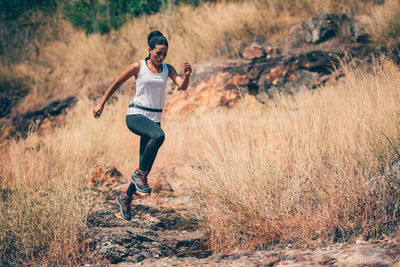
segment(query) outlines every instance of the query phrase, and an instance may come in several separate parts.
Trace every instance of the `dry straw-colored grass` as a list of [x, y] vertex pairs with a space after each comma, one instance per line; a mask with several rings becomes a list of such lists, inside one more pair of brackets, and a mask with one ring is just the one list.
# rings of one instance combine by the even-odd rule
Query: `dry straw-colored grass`
[[[400, 81], [399, 68], [388, 60], [376, 61], [370, 72], [347, 65], [346, 76], [337, 84], [332, 84], [315, 91], [303, 91], [293, 96], [279, 96], [269, 105], [253, 110], [244, 110], [240, 105], [233, 109], [222, 109], [202, 115], [195, 115], [183, 121], [163, 121], [166, 140], [160, 151], [150, 178], [151, 184], [158, 170], [175, 168], [177, 175], [193, 187], [204, 223], [210, 234], [210, 243], [213, 249], [254, 248], [280, 242], [300, 240], [305, 242], [318, 238], [328, 241], [343, 240], [360, 235], [373, 237], [396, 230], [400, 202], [397, 197], [400, 183], [399, 176], [392, 176], [390, 164], [396, 159], [395, 152], [386, 140], [385, 134], [396, 148], [400, 147], [400, 96], [397, 87]], [[77, 264], [90, 257], [83, 242], [86, 229], [86, 215], [95, 198], [86, 187], [88, 176], [98, 166], [114, 166], [125, 175], [129, 175], [137, 167], [139, 139], [126, 128], [124, 116], [130, 96], [119, 95], [117, 100], [107, 105], [99, 121], [93, 118], [92, 111], [95, 103], [83, 99], [69, 114], [66, 125], [41, 137], [32, 132], [26, 140], [13, 141], [1, 150], [0, 178], [2, 193], [0, 224], [1, 231], [0, 246], [2, 263], [21, 259], [27, 262], [42, 261], [59, 264]]]
[[386, 138], [399, 150], [400, 144], [400, 92], [398, 88], [400, 73], [398, 67], [389, 60], [377, 60], [369, 72], [364, 71], [361, 67], [353, 68], [347, 65], [345, 78], [338, 84], [333, 84], [316, 91], [304, 91], [292, 96], [278, 96], [278, 103], [274, 106], [248, 111], [238, 108], [228, 112], [224, 110], [195, 118], [187, 126], [188, 138], [194, 145], [190, 148], [197, 157], [197, 169], [184, 169], [181, 176], [192, 176], [194, 184], [198, 185], [197, 195], [210, 237], [212, 248], [219, 250], [227, 250], [235, 248], [256, 248], [279, 242], [315, 240], [319, 238], [327, 242], [346, 240], [353, 236], [375, 237], [396, 230], [400, 204], [398, 197], [400, 186], [400, 177], [391, 173], [391, 165], [398, 157]]
[[[83, 262], [89, 258], [85, 242], [86, 217], [95, 197], [90, 191], [87, 185], [89, 176], [98, 165], [106, 166], [110, 165], [110, 158], [115, 163], [118, 159], [119, 149], [129, 153], [129, 147], [120, 140], [129, 140], [129, 137], [123, 138], [123, 134], [114, 136], [112, 125], [122, 128], [115, 120], [115, 113], [106, 106], [107, 113], [103, 116], [102, 120], [107, 126], [94, 120], [92, 113], [93, 104], [82, 100], [77, 107], [68, 116], [68, 121], [66, 125], [42, 136], [34, 132], [30, 133], [27, 139], [14, 140], [8, 145], [2, 148], [0, 158], [0, 184], [2, 200], [0, 204], [0, 262], [11, 264], [23, 263], [30, 264], [43, 261], [47, 263], [75, 265]], [[126, 164], [130, 162], [127, 156]], [[107, 146], [102, 142], [107, 141]]]
[[[400, 143], [399, 124], [399, 91], [397, 87], [400, 81], [398, 68], [388, 60], [377, 61], [371, 71], [347, 67], [347, 77], [337, 85], [330, 85], [318, 91], [304, 91], [292, 97], [282, 95], [276, 105], [251, 111], [240, 109], [214, 111], [202, 116], [194, 116], [183, 122], [167, 121], [162, 124], [168, 137], [155, 164], [155, 170], [175, 166], [179, 175], [200, 188], [197, 195], [213, 249], [241, 247], [251, 248], [295, 239], [306, 240], [318, 238], [345, 239], [362, 233], [371, 237], [393, 230], [397, 224], [399, 178], [390, 174], [390, 164], [396, 158], [384, 135], [398, 148]], [[99, 165], [113, 165], [127, 176], [137, 166], [138, 138], [130, 133], [124, 124], [124, 113], [132, 93], [127, 96], [121, 95], [115, 103], [107, 106], [100, 120], [94, 120], [91, 113], [95, 103], [84, 100], [69, 114], [66, 125], [42, 137], [33, 132], [27, 139], [13, 142], [0, 150], [0, 183], [3, 200], [0, 205], [0, 259], [11, 263], [15, 260], [42, 261], [58, 264], [77, 264], [89, 256], [82, 242], [86, 228], [85, 217], [94, 199], [86, 190], [87, 176]], [[43, 53], [31, 62], [14, 66], [13, 70], [18, 76], [28, 75], [33, 91], [23, 103], [27, 109], [45, 97], [67, 94], [85, 95], [89, 92], [103, 92], [108, 84], [128, 65], [146, 54], [146, 36], [151, 29], [160, 27], [170, 38], [169, 61], [176, 64], [187, 58], [193, 62], [216, 56], [236, 55], [241, 44], [236, 38], [243, 38], [244, 43], [261, 36], [282, 33], [288, 25], [303, 18], [313, 12], [336, 10], [346, 6], [335, 6], [335, 1], [324, 2], [302, 1], [262, 1], [256, 2], [220, 3], [199, 8], [182, 7], [171, 13], [139, 18], [108, 36], [91, 35], [85, 36], [65, 24], [65, 39], [42, 49]], [[238, 24], [237, 28], [229, 26], [237, 20], [248, 24], [251, 34]], [[357, 12], [356, 3], [365, 1], [348, 1]], [[263, 4], [270, 5], [263, 18]], [[270, 27], [262, 28], [263, 23], [269, 23]], [[243, 17], [236, 9], [243, 10]]]
[[374, 44], [377, 47], [385, 46], [393, 44], [399, 44], [400, 40], [399, 38], [400, 34], [400, 2], [396, 0], [386, 0], [384, 5], [371, 7], [370, 15], [361, 19], [365, 23], [367, 32], [369, 33]]
[[90, 255], [85, 241], [87, 228], [86, 217], [97, 196], [88, 186], [88, 180], [95, 169], [99, 166], [114, 166], [125, 175], [130, 175], [137, 166], [138, 161], [139, 139], [129, 131], [125, 124], [124, 116], [129, 98], [120, 94], [119, 99], [110, 101], [99, 120], [95, 120], [92, 113], [95, 103], [87, 100], [81, 100], [78, 104], [68, 115], [66, 124], [40, 137], [33, 128], [26, 139], [13, 140], [7, 145], [2, 147], [0, 151], [0, 192], [2, 199], [0, 203], [0, 262], [7, 264], [30, 264], [43, 262], [57, 265], [62, 264], [75, 265], [90, 261]]

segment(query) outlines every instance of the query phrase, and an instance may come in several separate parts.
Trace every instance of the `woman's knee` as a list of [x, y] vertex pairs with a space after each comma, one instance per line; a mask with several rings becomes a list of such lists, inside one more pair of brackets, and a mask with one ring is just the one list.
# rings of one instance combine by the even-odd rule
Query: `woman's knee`
[[151, 139], [154, 139], [156, 143], [160, 146], [162, 145], [165, 139], [165, 135], [163, 131], [161, 130], [162, 131], [158, 131], [151, 136]]

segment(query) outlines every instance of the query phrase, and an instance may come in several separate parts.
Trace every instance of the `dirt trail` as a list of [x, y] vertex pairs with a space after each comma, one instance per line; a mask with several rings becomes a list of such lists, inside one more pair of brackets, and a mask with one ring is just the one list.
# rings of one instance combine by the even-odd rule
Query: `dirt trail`
[[183, 181], [160, 172], [153, 196], [142, 199], [136, 198], [133, 202], [132, 208], [134, 212], [133, 221], [125, 221], [120, 215], [115, 199], [118, 194], [126, 188], [127, 180], [114, 170], [107, 173], [113, 177], [107, 177], [114, 185], [102, 185], [103, 192], [100, 199], [95, 205], [88, 215], [89, 236], [92, 264], [104, 266], [244, 266], [318, 266], [326, 265], [331, 266], [400, 266], [400, 237], [393, 236], [382, 240], [365, 242], [360, 240], [352, 243], [338, 244], [314, 248], [295, 249], [290, 245], [279, 246], [267, 251], [236, 251], [229, 254], [213, 254], [207, 249], [205, 233], [201, 229], [200, 223], [190, 212], [192, 200], [188, 192]]
[[119, 213], [119, 208], [115, 200], [116, 196], [126, 189], [127, 178], [120, 177], [105, 177], [117, 184], [109, 186], [107, 191], [102, 192], [100, 199], [94, 206], [88, 214], [89, 242], [93, 263], [100, 262], [114, 264], [121, 262], [125, 264], [139, 262], [149, 258], [154, 259], [169, 257], [188, 257], [203, 258], [211, 255], [204, 242], [204, 233], [200, 228], [199, 221], [191, 215], [188, 210], [190, 200], [190, 196], [178, 194], [172, 189], [170, 184], [162, 177], [158, 177], [159, 180], [153, 196], [144, 198], [134, 197], [132, 205], [133, 217], [131, 221], [124, 220]]

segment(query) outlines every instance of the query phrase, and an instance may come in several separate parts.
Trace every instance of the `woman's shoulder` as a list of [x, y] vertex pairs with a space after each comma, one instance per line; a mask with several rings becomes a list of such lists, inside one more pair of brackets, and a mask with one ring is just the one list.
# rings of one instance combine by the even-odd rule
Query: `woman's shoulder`
[[129, 70], [130, 69], [135, 73], [139, 73], [140, 69], [141, 62], [139, 61], [133, 63], [129, 66]]
[[137, 76], [140, 71], [140, 62], [135, 62], [133, 63], [127, 67], [124, 73], [128, 73], [126, 74], [130, 76], [134, 75]]
[[138, 61], [137, 61], [131, 64], [131, 66], [135, 67], [136, 68], [140, 68], [140, 66], [142, 62], [142, 60]]
[[169, 75], [173, 74], [177, 75], [177, 73], [174, 67], [170, 64], [166, 64], [169, 74]]
[[167, 69], [168, 67], [169, 72], [176, 72], [175, 68], [170, 64], [166, 63]]

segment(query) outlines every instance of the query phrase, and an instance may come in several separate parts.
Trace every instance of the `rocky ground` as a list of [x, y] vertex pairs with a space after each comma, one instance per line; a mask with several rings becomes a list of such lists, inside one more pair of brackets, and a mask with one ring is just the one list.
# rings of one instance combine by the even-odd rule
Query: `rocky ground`
[[136, 195], [132, 204], [133, 217], [131, 221], [124, 220], [119, 213], [119, 207], [116, 202], [116, 196], [127, 188], [128, 178], [123, 178], [117, 170], [112, 168], [99, 168], [90, 181], [94, 192], [99, 192], [99, 199], [88, 215], [89, 238], [88, 243], [92, 253], [91, 257], [94, 263], [103, 262], [113, 264], [124, 263], [124, 264], [141, 262], [146, 259], [159, 259], [169, 257], [185, 257], [204, 258], [212, 255], [206, 245], [206, 239], [198, 221], [190, 211], [191, 196], [178, 191], [183, 190], [182, 181], [168, 182], [164, 172], [158, 173], [156, 186], [153, 182], [153, 194], [149, 197], [141, 198]]
[[99, 193], [99, 200], [88, 215], [89, 237], [89, 245], [91, 252], [91, 262], [86, 266], [319, 266], [323, 265], [332, 266], [400, 266], [400, 237], [394, 236], [384, 238], [380, 240], [372, 240], [366, 241], [359, 239], [352, 242], [331, 244], [331, 245], [307, 247], [294, 247], [289, 244], [275, 246], [266, 251], [235, 251], [228, 254], [213, 254], [207, 247], [207, 238], [198, 219], [193, 214], [192, 199], [184, 182], [180, 179], [162, 172], [154, 174], [157, 181], [154, 194], [150, 197], [142, 198], [136, 197], [132, 206], [134, 214], [132, 221], [125, 221], [119, 214], [119, 210], [115, 198], [127, 186], [127, 179], [122, 177], [118, 171], [112, 168], [100, 168], [91, 180], [94, 191]]

